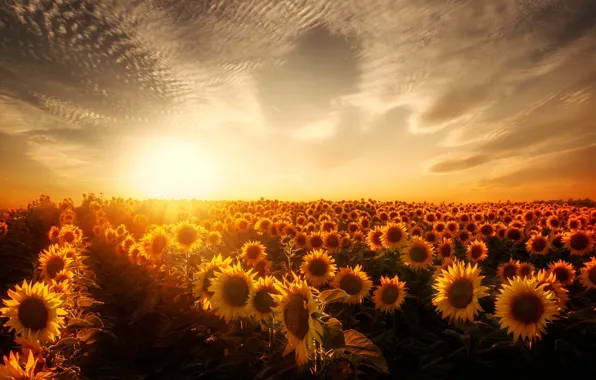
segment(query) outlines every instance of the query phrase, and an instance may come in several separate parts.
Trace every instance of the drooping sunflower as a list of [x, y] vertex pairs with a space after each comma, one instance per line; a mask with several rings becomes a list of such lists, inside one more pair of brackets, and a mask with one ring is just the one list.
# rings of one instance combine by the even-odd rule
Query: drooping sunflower
[[548, 254], [549, 250], [551, 249], [551, 245], [550, 240], [546, 237], [539, 234], [534, 234], [526, 243], [526, 250], [532, 254], [539, 255], [544, 255]]
[[428, 242], [425, 239], [413, 236], [402, 252], [401, 257], [405, 265], [416, 271], [429, 268], [432, 264], [434, 256], [434, 247]]
[[5, 307], [0, 309], [0, 314], [10, 319], [5, 324], [11, 331], [14, 330], [16, 335], [23, 335], [29, 337], [33, 337], [43, 342], [48, 341], [52, 341], [60, 335], [60, 330], [63, 326], [64, 322], [63, 316], [67, 314], [65, 310], [61, 308], [62, 302], [58, 294], [50, 291], [48, 285], [40, 282], [33, 284], [24, 280], [22, 285], [16, 285], [14, 290], [8, 290], [8, 295], [11, 299], [3, 300]]
[[405, 282], [399, 280], [398, 275], [392, 278], [381, 276], [380, 283], [373, 293], [373, 300], [375, 304], [375, 308], [381, 312], [390, 313], [400, 309], [404, 301], [407, 294], [407, 290]]
[[452, 257], [455, 253], [455, 245], [452, 239], [447, 239], [443, 238], [443, 240], [438, 244], [437, 251], [438, 257], [443, 260], [443, 259]]
[[585, 255], [591, 252], [593, 248], [593, 243], [591, 235], [582, 230], [576, 230], [568, 232], [564, 235], [563, 240], [565, 247], [569, 250], [572, 255]]
[[42, 251], [39, 257], [39, 267], [42, 273], [42, 277], [47, 283], [51, 283], [51, 280], [55, 278], [58, 273], [64, 270], [69, 270], [74, 260], [66, 256], [67, 250], [61, 249], [58, 245], [54, 244]]
[[301, 266], [301, 271], [304, 275], [305, 279], [313, 286], [318, 287], [325, 285], [333, 278], [337, 270], [334, 258], [330, 256], [325, 252], [321, 250], [315, 250], [304, 256], [302, 265]]
[[263, 320], [271, 317], [276, 304], [271, 295], [278, 294], [278, 292], [274, 285], [274, 278], [269, 276], [259, 278], [256, 282], [254, 290], [251, 295], [248, 302], [249, 314], [258, 320]]
[[582, 285], [588, 289], [596, 289], [596, 257], [592, 257], [591, 260], [585, 263], [580, 272], [579, 279]]
[[488, 249], [486, 243], [480, 240], [474, 240], [467, 245], [466, 252], [466, 256], [468, 260], [474, 263], [480, 262], [488, 257]]
[[230, 266], [232, 260], [230, 257], [223, 259], [221, 255], [216, 255], [209, 262], [201, 264], [200, 266], [194, 282], [194, 293], [201, 303], [204, 310], [211, 309], [211, 299], [213, 294], [209, 289], [213, 280], [215, 277], [215, 272], [227, 267]]
[[312, 295], [311, 289], [305, 281], [299, 278], [296, 274], [292, 273], [294, 277], [293, 282], [284, 284], [276, 281], [275, 286], [279, 293], [273, 296], [274, 302], [278, 303], [274, 311], [276, 319], [282, 324], [284, 333], [288, 342], [283, 354], [285, 355], [295, 351], [296, 362], [299, 367], [306, 364], [314, 349], [314, 341], [322, 342], [323, 329], [322, 326], [315, 316], [320, 311]]
[[344, 290], [349, 296], [346, 302], [353, 304], [358, 304], [362, 302], [362, 298], [368, 294], [373, 284], [368, 275], [363, 271], [361, 265], [357, 265], [353, 268], [347, 267], [340, 268], [339, 273], [333, 278], [332, 287]]
[[383, 234], [384, 233], [382, 228], [378, 226], [369, 231], [366, 240], [369, 247], [371, 251], [376, 251], [382, 248], [383, 248], [383, 242], [382, 238]]
[[400, 248], [405, 244], [407, 237], [407, 227], [402, 223], [395, 223], [391, 222], [382, 228], [382, 232], [381, 239], [383, 247], [390, 249], [396, 249]]
[[497, 276], [502, 283], [506, 283], [517, 275], [520, 264], [518, 260], [513, 260], [512, 257], [509, 261], [502, 264], [498, 266], [497, 272]]
[[247, 241], [243, 246], [241, 250], [241, 257], [248, 265], [253, 266], [258, 262], [266, 258], [266, 249], [264, 245], [259, 242], [255, 241]]
[[476, 263], [473, 267], [470, 263], [457, 262], [449, 266], [446, 270], [442, 270], [441, 275], [436, 278], [433, 287], [437, 292], [433, 298], [433, 303], [444, 319], [462, 321], [473, 321], [475, 316], [483, 310], [479, 303], [478, 299], [488, 296], [487, 287], [480, 285], [485, 276], [481, 276], [481, 272]]
[[548, 266], [549, 271], [554, 274], [557, 280], [561, 285], [566, 286], [571, 285], [575, 281], [576, 273], [574, 268], [572, 264], [563, 260], [559, 260], [559, 261], [551, 263]]
[[501, 327], [508, 330], [508, 333], [513, 335], [514, 341], [518, 339], [532, 341], [541, 339], [542, 334], [546, 333], [546, 324], [556, 319], [558, 311], [553, 291], [545, 291], [545, 284], [539, 286], [535, 279], [523, 279], [516, 277], [507, 284], [504, 284], [495, 302], [495, 315], [499, 320]]
[[250, 311], [248, 308], [248, 303], [254, 289], [254, 274], [251, 269], [245, 272], [239, 263], [235, 265], [226, 267], [215, 273], [215, 278], [212, 280], [208, 290], [213, 293], [211, 300], [212, 305], [217, 315], [225, 319], [228, 323], [242, 317], [246, 317], [250, 315]]

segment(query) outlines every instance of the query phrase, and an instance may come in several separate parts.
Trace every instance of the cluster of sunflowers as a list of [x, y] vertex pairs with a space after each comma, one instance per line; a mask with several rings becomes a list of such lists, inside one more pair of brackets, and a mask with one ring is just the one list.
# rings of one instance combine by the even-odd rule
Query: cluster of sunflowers
[[8, 290], [8, 299], [3, 300], [4, 307], [0, 308], [0, 317], [7, 318], [4, 325], [16, 335], [14, 341], [20, 351], [10, 351], [9, 355], [4, 357], [4, 365], [0, 365], [0, 379], [35, 379], [54, 378], [59, 374], [76, 378], [76, 369], [63, 365], [66, 360], [71, 358], [75, 347], [80, 348], [82, 344], [91, 343], [93, 334], [104, 326], [97, 314], [87, 311], [89, 307], [98, 302], [91, 297], [88, 291], [88, 286], [96, 286], [93, 280], [96, 276], [85, 263], [87, 246], [82, 231], [73, 224], [75, 219], [74, 204], [68, 199], [60, 203], [59, 227], [53, 226], [48, 234], [50, 245], [39, 253], [37, 269], [32, 280], [23, 280], [22, 284], [16, 284], [12, 290]]
[[[113, 246], [118, 254], [127, 256], [130, 262], [190, 283], [197, 305], [216, 314], [228, 322], [249, 319], [282, 327], [288, 342], [285, 354], [295, 351], [298, 365], [307, 363], [324, 331], [319, 316], [324, 315], [324, 299], [333, 291], [334, 300], [353, 307], [371, 301], [377, 311], [391, 314], [400, 310], [408, 295], [408, 284], [404, 277], [431, 275], [432, 303], [442, 318], [459, 325], [473, 322], [483, 310], [480, 300], [494, 298], [494, 318], [514, 339], [531, 344], [545, 335], [549, 322], [566, 318], [571, 287], [582, 286], [587, 292], [596, 289], [596, 258], [592, 257], [596, 232], [596, 210], [585, 207], [538, 203], [432, 204], [411, 204], [403, 202], [349, 201], [286, 202], [263, 200], [252, 202], [204, 202], [196, 201], [168, 202], [113, 199], [108, 202], [92, 196], [87, 200], [95, 218], [92, 234]], [[380, 274], [379, 265], [393, 263], [391, 273]], [[174, 268], [176, 261], [172, 257], [182, 258], [181, 271]], [[115, 229], [110, 223], [111, 219], [122, 221]]]

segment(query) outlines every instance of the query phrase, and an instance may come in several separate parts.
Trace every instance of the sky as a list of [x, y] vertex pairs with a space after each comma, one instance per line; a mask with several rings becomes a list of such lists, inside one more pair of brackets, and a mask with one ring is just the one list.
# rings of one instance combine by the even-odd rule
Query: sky
[[586, 0], [423, 0], [218, 0], [130, 0], [78, 1], [7, 0], [0, 5], [0, 207], [16, 207], [43, 194], [78, 199], [87, 192], [126, 197], [191, 197], [210, 199], [256, 199], [260, 197], [294, 200], [375, 198], [380, 200], [482, 202], [596, 197], [596, 1]]

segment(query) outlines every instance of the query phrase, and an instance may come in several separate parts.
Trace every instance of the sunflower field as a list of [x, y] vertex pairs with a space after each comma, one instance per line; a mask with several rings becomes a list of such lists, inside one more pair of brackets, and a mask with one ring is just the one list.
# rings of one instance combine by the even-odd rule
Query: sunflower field
[[262, 199], [258, 201], [134, 200], [84, 194], [79, 205], [69, 198], [56, 203], [43, 195], [23, 209], [3, 211], [0, 223], [0, 379], [339, 379], [554, 378], [592, 375], [596, 370], [596, 206], [574, 202], [447, 204], [384, 202], [374, 200], [293, 202]]

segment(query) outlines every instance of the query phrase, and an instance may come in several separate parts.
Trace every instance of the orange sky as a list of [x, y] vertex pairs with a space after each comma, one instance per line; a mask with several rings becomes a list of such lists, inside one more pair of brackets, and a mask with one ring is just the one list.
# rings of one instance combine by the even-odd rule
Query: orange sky
[[[85, 191], [125, 197], [188, 197], [212, 199], [256, 199], [260, 197], [294, 200], [375, 198], [414, 201], [476, 201], [596, 198], [596, 54], [595, 26], [596, 6], [591, 2], [523, 2], [503, 0], [500, 8], [488, 2], [435, 2], [432, 6], [413, 1], [358, 2], [307, 0], [299, 10], [288, 1], [264, 0], [254, 7], [239, 7], [228, 1], [208, 10], [197, 2], [181, 1], [165, 6], [143, 1], [69, 13], [68, 2], [51, 11], [42, 4], [25, 8], [8, 5], [9, 23], [0, 23], [0, 208], [24, 205], [42, 193], [78, 200]], [[556, 3], [565, 4], [565, 12], [557, 11]], [[38, 25], [43, 18], [53, 22]]]

